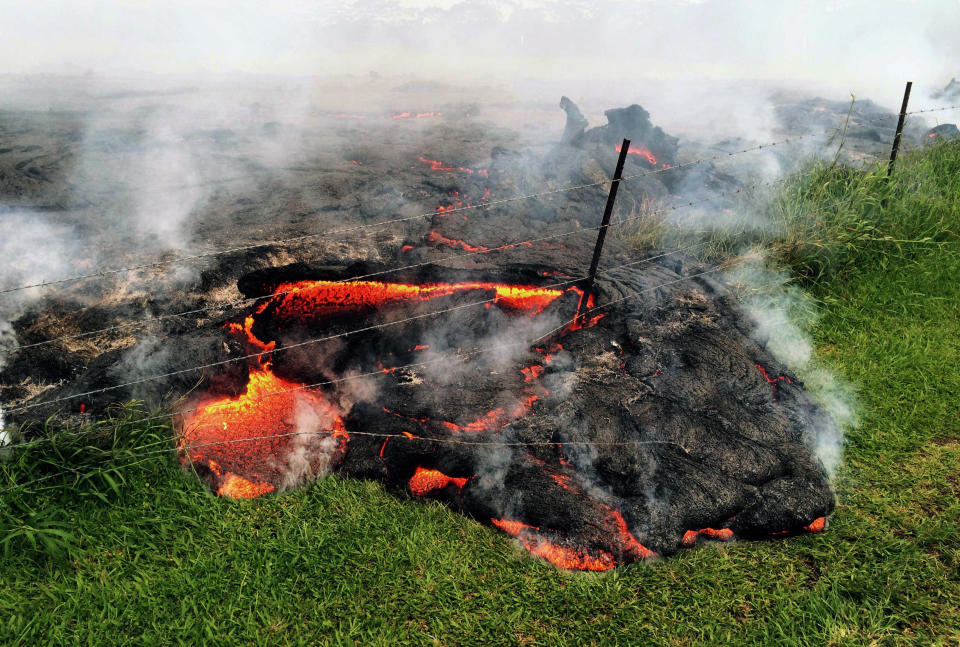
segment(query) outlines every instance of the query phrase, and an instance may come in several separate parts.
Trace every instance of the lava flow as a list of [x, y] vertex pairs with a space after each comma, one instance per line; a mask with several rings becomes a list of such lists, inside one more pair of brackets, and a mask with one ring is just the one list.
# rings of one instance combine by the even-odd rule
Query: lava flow
[[489, 174], [487, 169], [483, 168], [477, 168], [477, 169], [459, 166], [444, 166], [443, 161], [429, 159], [421, 155], [419, 159], [422, 163], [429, 164], [432, 171], [455, 171], [470, 174], [476, 174], [480, 176], [487, 177]]
[[465, 292], [479, 292], [492, 295], [492, 303], [507, 310], [536, 315], [566, 291], [562, 289], [480, 282], [436, 283], [422, 285], [360, 280], [347, 282], [331, 281], [301, 281], [281, 284], [276, 288], [277, 295], [268, 302], [278, 323], [305, 323], [339, 314], [359, 314], [381, 310], [406, 303], [421, 302]]
[[492, 518], [491, 523], [519, 541], [529, 552], [544, 559], [561, 568], [575, 570], [605, 571], [617, 567], [617, 561], [613, 555], [605, 551], [597, 551], [597, 554], [590, 554], [581, 549], [562, 545], [548, 541], [541, 535], [538, 527], [525, 524], [521, 522]]
[[450, 477], [435, 469], [427, 469], [422, 467], [418, 467], [415, 473], [410, 479], [408, 483], [411, 492], [418, 496], [424, 496], [445, 488], [450, 485], [456, 486], [458, 490], [462, 489], [469, 479], [464, 477]]
[[[669, 549], [641, 524], [631, 528], [624, 516], [629, 508], [597, 500], [584, 485], [575, 465], [564, 458], [562, 443], [554, 460], [542, 451], [511, 451], [509, 479], [490, 479], [489, 458], [464, 446], [472, 444], [491, 446], [548, 421], [558, 396], [550, 391], [567, 369], [558, 360], [563, 336], [594, 325], [608, 312], [597, 312], [594, 295], [577, 286], [548, 287], [477, 280], [450, 282], [396, 282], [322, 279], [274, 281], [273, 295], [260, 300], [242, 320], [226, 323], [223, 328], [246, 348], [246, 385], [227, 394], [207, 395], [184, 417], [180, 447], [184, 457], [219, 495], [237, 498], [259, 497], [335, 470], [343, 476], [380, 479], [414, 496], [439, 499], [493, 525], [514, 538], [531, 553], [563, 569], [603, 571], [625, 564], [649, 559]], [[489, 411], [483, 413], [485, 397], [452, 398], [438, 392], [447, 377], [415, 369], [416, 353], [439, 352], [417, 337], [420, 324], [379, 330], [380, 321], [398, 322], [430, 303], [429, 313], [441, 311], [453, 303], [455, 308], [474, 304], [499, 309], [502, 317], [532, 318], [565, 304], [568, 323], [552, 339], [529, 349], [512, 376], [492, 373]], [[367, 332], [341, 344], [335, 355], [284, 353], [286, 334], [321, 335], [347, 326]], [[732, 528], [673, 529], [672, 546], [747, 535], [731, 520]], [[380, 385], [359, 390], [339, 386], [352, 372]], [[520, 487], [537, 493], [512, 507], [498, 504], [511, 499]], [[755, 365], [775, 391], [787, 377], [770, 378], [763, 365]], [[478, 378], [461, 376], [448, 383], [470, 389]], [[801, 529], [818, 533], [826, 527], [822, 516]], [[307, 374], [327, 380], [325, 389], [307, 386]], [[546, 516], [536, 500], [542, 499], [553, 508]], [[320, 372], [313, 359], [329, 362]], [[357, 430], [352, 440], [347, 427]], [[757, 388], [769, 388], [757, 379]], [[788, 534], [802, 531], [790, 526]]]
[[[311, 325], [335, 315], [358, 315], [457, 294], [476, 292], [489, 298], [489, 303], [509, 312], [535, 316], [566, 292], [560, 289], [476, 281], [455, 283], [408, 284], [358, 280], [349, 282], [316, 280], [280, 283], [274, 291], [275, 296], [259, 304], [241, 323], [227, 323], [224, 328], [243, 341], [253, 356], [244, 392], [234, 397], [206, 398], [183, 422], [181, 449], [192, 464], [204, 466], [218, 494], [240, 498], [258, 497], [276, 489], [296, 464], [302, 472], [305, 460], [311, 474], [319, 473], [344, 457], [349, 438], [337, 406], [327, 400], [320, 392], [274, 374], [271, 355], [277, 345], [274, 341], [264, 342], [252, 332], [257, 319], [268, 310], [275, 325]], [[440, 424], [450, 433], [475, 432], [500, 428], [529, 411], [538, 394], [526, 393], [514, 409], [496, 408], [471, 423], [460, 425], [445, 421]], [[421, 476], [410, 484], [413, 491], [426, 493], [433, 488], [416, 483], [437, 483], [437, 475]], [[412, 345], [410, 352], [429, 349], [425, 344]], [[395, 371], [378, 363], [385, 375]], [[580, 293], [579, 288], [565, 288]]]
[[[280, 472], [289, 471], [291, 461], [306, 460], [313, 471], [326, 469], [334, 452], [342, 456], [349, 438], [335, 406], [327, 402], [317, 393], [303, 389], [302, 385], [279, 378], [267, 366], [251, 369], [245, 391], [238, 396], [221, 398], [207, 402], [185, 417], [181, 445], [192, 463], [206, 466], [213, 476], [217, 493], [238, 498], [252, 498], [273, 491]], [[337, 438], [336, 447], [332, 447], [322, 441], [326, 438]]]
[[756, 364], [756, 366], [760, 371], [766, 381], [771, 384], [774, 392], [773, 398], [774, 402], [778, 400], [779, 390], [779, 382], [785, 381], [789, 384], [793, 384], [791, 379], [785, 376], [779, 376], [775, 378], [771, 378], [764, 367], [760, 364]]
[[[636, 155], [645, 159], [651, 164], [655, 166], [657, 163], [656, 157], [647, 148], [642, 147], [628, 146], [628, 155]], [[617, 144], [615, 148], [616, 152], [620, 153], [622, 149], [622, 144]]]

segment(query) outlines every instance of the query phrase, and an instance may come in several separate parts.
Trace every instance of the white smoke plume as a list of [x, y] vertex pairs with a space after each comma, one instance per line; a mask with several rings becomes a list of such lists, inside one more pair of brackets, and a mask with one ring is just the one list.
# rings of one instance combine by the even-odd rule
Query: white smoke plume
[[770, 353], [803, 380], [805, 389], [823, 409], [823, 415], [816, 416], [808, 430], [807, 441], [830, 475], [834, 476], [841, 461], [845, 431], [857, 425], [857, 408], [854, 388], [816, 358], [809, 333], [817, 319], [816, 303], [797, 286], [790, 284], [788, 275], [769, 264], [761, 252], [755, 250], [745, 254], [740, 261], [727, 273], [726, 278], [741, 290], [741, 302], [757, 326], [753, 335]]
[[[25, 212], [21, 210], [4, 211], [0, 204], [0, 258], [4, 259], [0, 270], [0, 289], [9, 289], [68, 277], [79, 271], [89, 270], [96, 261], [96, 254], [92, 250], [77, 243], [77, 233], [73, 227], [45, 214]], [[8, 355], [18, 346], [11, 322], [21, 315], [27, 305], [43, 295], [44, 288], [39, 287], [5, 294], [0, 299], [0, 369], [4, 366]]]
[[[119, 362], [110, 368], [109, 375], [113, 384], [120, 384], [148, 379], [168, 371], [176, 349], [171, 345], [170, 341], [151, 335], [143, 338], [125, 352]], [[131, 395], [135, 399], [152, 403], [156, 403], [158, 399], [157, 389], [159, 383], [154, 380], [132, 385]]]
[[281, 490], [294, 488], [328, 474], [336, 456], [340, 441], [330, 434], [339, 412], [336, 407], [320, 405], [309, 397], [298, 395], [296, 399], [293, 412], [295, 432], [291, 444], [293, 449], [283, 458], [285, 466], [280, 486]]

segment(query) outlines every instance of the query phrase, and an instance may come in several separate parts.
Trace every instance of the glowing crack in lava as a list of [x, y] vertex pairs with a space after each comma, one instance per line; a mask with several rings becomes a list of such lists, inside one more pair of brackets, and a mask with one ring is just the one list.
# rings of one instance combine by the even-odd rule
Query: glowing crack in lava
[[482, 168], [473, 168], [458, 166], [445, 166], [443, 162], [438, 160], [429, 159], [421, 155], [418, 159], [422, 163], [430, 165], [430, 170], [435, 171], [455, 171], [468, 174], [475, 174], [479, 176], [486, 177], [489, 175], [488, 169]]
[[589, 554], [578, 548], [553, 543], [543, 538], [538, 527], [528, 525], [521, 522], [492, 518], [491, 523], [519, 541], [529, 552], [548, 561], [561, 568], [575, 570], [605, 571], [615, 567], [617, 562], [613, 555], [604, 551], [598, 551], [596, 555]]
[[[238, 498], [253, 498], [273, 491], [296, 464], [302, 472], [305, 462], [311, 474], [320, 473], [345, 454], [349, 437], [336, 405], [328, 402], [320, 392], [274, 374], [270, 357], [277, 344], [260, 340], [252, 331], [257, 318], [270, 308], [273, 320], [281, 325], [308, 323], [337, 315], [373, 312], [408, 303], [423, 302], [460, 293], [478, 293], [503, 310], [534, 316], [570, 289], [583, 296], [579, 288], [562, 289], [483, 282], [414, 284], [371, 281], [313, 281], [282, 282], [274, 291], [274, 296], [261, 303], [242, 323], [232, 322], [223, 327], [243, 341], [254, 356], [244, 391], [240, 395], [204, 399], [194, 411], [184, 416], [180, 446], [186, 460], [206, 468], [218, 494]], [[538, 396], [527, 393], [513, 411], [498, 408], [465, 425], [441, 422], [450, 433], [479, 431], [502, 427], [528, 411]], [[438, 476], [427, 474], [410, 483], [412, 492], [428, 492], [432, 488], [419, 482], [437, 483]], [[419, 343], [409, 351], [424, 351], [430, 347]], [[386, 375], [394, 371], [378, 363]], [[463, 486], [458, 478], [451, 481]]]
[[756, 364], [756, 366], [760, 371], [766, 381], [773, 386], [773, 400], [777, 402], [779, 393], [779, 382], [785, 381], [789, 384], [793, 383], [791, 379], [782, 375], [775, 378], [771, 378], [764, 367], [760, 364]]
[[[473, 282], [420, 284], [390, 283], [375, 281], [301, 281], [278, 285], [276, 292], [280, 293], [269, 304], [273, 305], [276, 311], [274, 315], [281, 324], [291, 320], [301, 323], [338, 314], [369, 312], [411, 302], [424, 302], [432, 299], [451, 296], [458, 293], [479, 292], [491, 295], [492, 303], [507, 310], [536, 315], [567, 290], [580, 290], [576, 288], [557, 289], [503, 284], [488, 282]], [[261, 306], [260, 313], [267, 307]]]
[[[635, 155], [646, 159], [650, 164], [655, 166], [657, 163], [656, 157], [647, 148], [642, 147], [628, 146], [628, 155]], [[622, 149], [622, 144], [617, 144], [615, 148], [616, 152], [620, 153]]]
[[[575, 570], [605, 571], [616, 567], [620, 562], [612, 553], [602, 550], [589, 551], [583, 548], [566, 545], [560, 541], [551, 541], [548, 533], [543, 533], [540, 528], [513, 520], [492, 518], [491, 523], [519, 541], [529, 552], [542, 558], [561, 568]], [[625, 521], [620, 513], [610, 509], [608, 521], [613, 525], [612, 539], [622, 553], [636, 560], [652, 559], [657, 554], [640, 544], [628, 529]]]

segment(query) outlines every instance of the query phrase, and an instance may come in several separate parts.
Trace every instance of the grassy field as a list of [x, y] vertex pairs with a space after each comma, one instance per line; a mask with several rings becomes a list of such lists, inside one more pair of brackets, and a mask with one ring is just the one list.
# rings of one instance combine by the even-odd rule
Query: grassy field
[[[62, 440], [6, 460], [1, 486], [46, 477], [69, 464], [73, 473], [0, 494], [0, 644], [535, 644], [960, 645], [960, 326], [960, 146], [941, 146], [905, 157], [888, 188], [881, 168], [856, 172], [828, 167], [809, 168], [763, 206], [782, 228], [762, 241], [821, 304], [821, 315], [813, 330], [817, 357], [858, 387], [860, 425], [847, 434], [844, 461], [836, 482], [839, 504], [827, 532], [780, 541], [701, 545], [671, 558], [599, 574], [566, 573], [528, 555], [504, 535], [449, 512], [440, 505], [399, 500], [375, 484], [329, 478], [298, 491], [251, 501], [217, 500], [168, 453], [141, 454], [170, 446], [168, 427], [138, 424], [135, 410], [118, 411], [119, 422], [101, 427], [94, 447]], [[123, 466], [108, 472], [91, 467], [106, 463]]]

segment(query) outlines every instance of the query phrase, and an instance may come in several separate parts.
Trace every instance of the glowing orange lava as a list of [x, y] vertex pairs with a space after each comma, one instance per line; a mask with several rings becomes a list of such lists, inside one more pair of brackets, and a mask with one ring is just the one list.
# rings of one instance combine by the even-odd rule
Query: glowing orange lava
[[571, 477], [567, 475], [549, 474], [550, 477], [559, 485], [565, 489], [576, 493], [580, 492], [570, 484]]
[[826, 521], [825, 517], [821, 517], [816, 519], [808, 525], [804, 527], [804, 530], [811, 533], [817, 533], [821, 532], [825, 529]]
[[772, 385], [774, 393], [773, 400], [778, 401], [779, 383], [781, 381], [785, 381], [788, 383], [792, 384], [792, 380], [785, 376], [779, 376], [776, 378], [771, 378], [765, 369], [761, 364], [756, 364], [756, 366], [760, 371], [766, 381]]
[[734, 534], [733, 530], [726, 528], [717, 529], [711, 528], [705, 528], [698, 530], [689, 530], [685, 532], [681, 540], [682, 545], [689, 546], [695, 544], [699, 536], [709, 539], [719, 541], [730, 541], [734, 539]]
[[[475, 281], [445, 284], [409, 284], [359, 280], [355, 281], [300, 281], [278, 284], [273, 297], [260, 302], [242, 322], [230, 322], [223, 326], [246, 343], [250, 351], [262, 353], [251, 359], [245, 391], [236, 396], [210, 397], [184, 418], [180, 443], [185, 460], [208, 467], [208, 477], [219, 495], [241, 498], [257, 497], [277, 489], [293, 461], [308, 460], [311, 474], [329, 466], [332, 454], [341, 459], [350, 441], [337, 407], [317, 392], [273, 373], [272, 353], [277, 343], [262, 341], [252, 332], [258, 317], [270, 309], [269, 316], [276, 325], [307, 322], [335, 314], [354, 314], [473, 292], [505, 310], [535, 316], [568, 291], [574, 291], [582, 302], [583, 290], [574, 286], [563, 289]], [[453, 433], [497, 431], [519, 417], [530, 413], [535, 402], [548, 392], [537, 383], [554, 351], [563, 347], [559, 343], [538, 350], [544, 353], [544, 362], [523, 367], [524, 381], [535, 386], [524, 389], [515, 407], [498, 407], [466, 424], [439, 422]], [[604, 553], [599, 557], [537, 540], [532, 551], [565, 568], [605, 569], [614, 561]], [[420, 496], [453, 485], [461, 489], [468, 479], [447, 476], [438, 471], [419, 468], [409, 482], [410, 491]], [[631, 536], [618, 513], [613, 513], [615, 530], [627, 552], [642, 557], [650, 553]], [[429, 350], [428, 344], [411, 344], [408, 353]], [[384, 374], [392, 374], [398, 369], [377, 363]], [[385, 438], [379, 453], [382, 458], [388, 442]], [[568, 488], [567, 480], [557, 477], [558, 484]], [[401, 432], [407, 438], [416, 438], [411, 432]], [[333, 448], [325, 440], [336, 439]], [[423, 424], [430, 419], [411, 419]]]
[[534, 383], [544, 372], [546, 367], [535, 364], [530, 366], [522, 368], [521, 372], [524, 376], [524, 381], [528, 383]]
[[410, 479], [408, 483], [411, 492], [415, 495], [420, 496], [424, 496], [442, 489], [452, 484], [456, 486], [458, 490], [462, 489], [469, 479], [462, 477], [450, 477], [437, 470], [424, 468], [418, 466], [415, 473]]
[[[303, 389], [302, 385], [279, 378], [268, 367], [251, 368], [246, 389], [240, 396], [220, 398], [207, 403], [185, 417], [180, 446], [192, 463], [205, 463], [215, 475], [222, 476], [217, 493], [237, 497], [259, 496], [274, 489], [269, 481], [277, 476], [277, 457], [286, 457], [313, 434], [322, 437], [328, 433], [339, 440], [340, 450], [345, 451], [348, 435], [335, 407], [314, 392]], [[308, 409], [321, 428], [298, 431], [294, 412]]]
[[232, 473], [227, 473], [220, 486], [217, 491], [218, 496], [227, 496], [233, 498], [255, 498], [273, 491], [274, 487], [268, 483], [251, 481]]
[[610, 511], [618, 537], [622, 543], [624, 551], [639, 559], [648, 559], [656, 556], [655, 552], [643, 546], [629, 530], [627, 525], [620, 512], [611, 509]]
[[243, 324], [228, 322], [225, 326], [229, 331], [239, 336], [243, 336], [248, 345], [253, 348], [265, 352], [272, 351], [275, 347], [275, 342], [264, 343], [255, 336], [252, 332], [252, 327], [254, 323], [254, 315], [248, 315], [245, 319]]
[[560, 289], [481, 282], [468, 282], [444, 284], [408, 284], [367, 281], [338, 282], [334, 281], [300, 281], [293, 283], [283, 283], [277, 289], [278, 295], [272, 300], [277, 309], [276, 315], [280, 321], [290, 318], [302, 323], [306, 319], [328, 316], [335, 313], [370, 311], [413, 301], [423, 301], [469, 291], [479, 291], [492, 293], [493, 303], [514, 311], [522, 311], [534, 316], [565, 292]]
[[[655, 165], [657, 164], [657, 159], [649, 150], [643, 147], [628, 146], [628, 155], [636, 155], [645, 158], [650, 164]], [[622, 144], [617, 144], [615, 148], [616, 152], [620, 153], [622, 148]]]
[[479, 246], [474, 246], [469, 244], [462, 240], [448, 238], [435, 231], [432, 230], [428, 238], [428, 242], [441, 244], [454, 248], [458, 248], [459, 247], [469, 252], [482, 252], [489, 251], [490, 248], [481, 245]]
[[444, 166], [443, 161], [429, 159], [425, 157], [421, 156], [417, 159], [423, 163], [430, 165], [430, 170], [435, 171], [455, 171], [470, 174], [475, 174], [479, 176], [487, 177], [489, 174], [487, 169], [479, 168], [477, 169], [459, 166]]
[[539, 528], [527, 525], [520, 522], [493, 518], [490, 522], [509, 535], [518, 539], [529, 552], [548, 561], [558, 567], [573, 570], [605, 571], [614, 568], [617, 564], [613, 555], [603, 551], [598, 551], [598, 555], [591, 555], [580, 549], [559, 545], [545, 540], [538, 534]]

